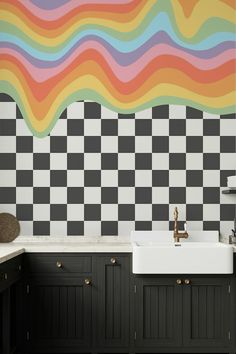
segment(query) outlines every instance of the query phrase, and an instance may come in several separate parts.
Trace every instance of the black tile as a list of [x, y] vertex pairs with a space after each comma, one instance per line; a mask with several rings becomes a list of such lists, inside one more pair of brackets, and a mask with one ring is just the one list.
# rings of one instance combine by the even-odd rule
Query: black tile
[[206, 170], [219, 170], [220, 168], [220, 154], [216, 153], [204, 153], [203, 156], [203, 169]]
[[55, 221], [63, 221], [67, 220], [67, 205], [63, 204], [51, 204], [50, 207], [50, 220]]
[[14, 187], [0, 187], [0, 204], [15, 204], [16, 202], [16, 188]]
[[227, 177], [236, 175], [236, 174], [235, 170], [221, 170], [220, 173], [220, 186], [223, 187], [227, 187]]
[[234, 136], [221, 136], [220, 139], [220, 152], [225, 153], [235, 153], [236, 151], [236, 137]]
[[50, 188], [48, 187], [34, 187], [33, 190], [33, 200], [34, 204], [50, 204]]
[[65, 136], [51, 136], [50, 139], [50, 152], [53, 153], [62, 153], [67, 152], [67, 137]]
[[0, 119], [0, 136], [15, 136], [16, 134], [16, 120], [14, 119]]
[[68, 153], [67, 158], [67, 168], [70, 170], [83, 170], [84, 168], [84, 154], [80, 153]]
[[186, 118], [191, 119], [199, 119], [203, 118], [203, 112], [200, 110], [190, 107], [186, 107]]
[[60, 115], [59, 119], [67, 119], [67, 109], [65, 109]]
[[[236, 212], [235, 208], [236, 208], [234, 204], [221, 204], [220, 207], [220, 220], [223, 221], [233, 221], [235, 218]], [[229, 231], [230, 233], [230, 230]]]
[[135, 156], [135, 169], [141, 170], [152, 169], [152, 154], [150, 153], [136, 153]]
[[48, 221], [34, 221], [33, 224], [33, 234], [36, 236], [40, 236], [40, 235], [44, 236], [48, 235], [49, 237], [50, 233], [50, 222]]
[[121, 186], [135, 186], [135, 171], [131, 170], [119, 170], [118, 173], [118, 185]]
[[[184, 230], [184, 225], [186, 221], [180, 220], [178, 220], [178, 226], [180, 231], [183, 230]], [[169, 230], [174, 230], [174, 222], [175, 221], [171, 220], [169, 222]]]
[[187, 136], [186, 139], [186, 149], [187, 153], [199, 153], [203, 152], [203, 137], [201, 136]]
[[204, 187], [203, 190], [203, 203], [206, 204], [219, 204], [220, 202], [220, 188], [216, 187]]
[[185, 204], [186, 202], [186, 188], [184, 187], [170, 187], [169, 190], [169, 203], [172, 204]]
[[169, 171], [167, 170], [153, 170], [152, 173], [152, 186], [162, 187], [167, 186], [169, 186]]
[[33, 186], [33, 171], [31, 170], [17, 170], [16, 173], [16, 186], [23, 186], [28, 187]]
[[157, 221], [165, 221], [169, 220], [169, 205], [167, 204], [153, 204], [152, 207], [152, 220]]
[[182, 153], [170, 153], [169, 156], [169, 168], [175, 170], [182, 170], [186, 169], [186, 154]]
[[135, 190], [135, 203], [137, 204], [141, 204], [152, 203], [152, 188], [150, 187], [136, 187]]
[[84, 173], [84, 186], [90, 186], [88, 187], [95, 186], [101, 186], [101, 170], [85, 170]]
[[63, 170], [51, 170], [50, 173], [50, 186], [55, 187], [63, 186], [66, 187], [67, 185], [67, 171]]
[[17, 136], [16, 139], [16, 152], [21, 153], [32, 153], [33, 151], [33, 137], [31, 136]]
[[152, 139], [152, 151], [155, 152], [164, 153], [169, 152], [169, 137], [167, 136], [153, 136]]
[[190, 221], [202, 221], [203, 219], [203, 205], [201, 204], [187, 204], [186, 207], [186, 219]]
[[152, 108], [152, 118], [155, 119], [168, 119], [169, 117], [169, 105], [159, 105], [161, 106], [156, 106]]
[[87, 119], [100, 119], [101, 117], [101, 105], [95, 102], [85, 102], [84, 105], [84, 118]]
[[17, 204], [16, 207], [16, 217], [18, 220], [25, 221], [32, 221], [33, 219], [33, 205], [31, 204]]
[[84, 134], [84, 120], [82, 119], [71, 119], [67, 120], [67, 135], [70, 136], [83, 136]]
[[84, 139], [84, 149], [85, 153], [97, 153], [101, 152], [101, 137], [99, 136], [85, 136]]
[[236, 119], [236, 113], [231, 113], [233, 114], [229, 114], [221, 115], [220, 118], [223, 119]]
[[215, 230], [220, 231], [220, 221], [204, 221], [203, 224], [203, 230]]
[[118, 207], [118, 220], [125, 221], [131, 221], [135, 220], [135, 205], [133, 204], [119, 204]]
[[118, 139], [118, 152], [121, 153], [134, 153], [135, 151], [135, 137], [133, 136], [119, 136]]
[[16, 106], [16, 119], [23, 119], [23, 116], [18, 106]]
[[101, 200], [102, 204], [117, 204], [118, 202], [118, 188], [116, 187], [102, 187], [101, 190]]
[[118, 169], [118, 154], [116, 153], [102, 153], [101, 156], [101, 162], [102, 170], [113, 170]]
[[138, 136], [147, 136], [152, 135], [152, 120], [150, 119], [136, 119], [135, 122], [135, 135]]
[[74, 236], [78, 235], [80, 236], [84, 235], [84, 222], [82, 221], [68, 221], [67, 224], [67, 234], [70, 236]]
[[185, 136], [186, 134], [186, 120], [184, 119], [170, 119], [169, 122], [169, 135], [174, 136]]
[[85, 204], [84, 209], [84, 217], [86, 221], [100, 221], [101, 219], [101, 204]]
[[220, 120], [218, 119], [207, 119], [203, 120], [203, 135], [206, 136], [219, 136], [220, 134]]
[[9, 95], [4, 93], [0, 93], [0, 102], [14, 102], [14, 99]]
[[118, 113], [118, 119], [135, 119], [135, 113], [126, 114]]
[[33, 156], [33, 168], [36, 170], [49, 170], [50, 168], [50, 154], [48, 153], [34, 153]]
[[79, 204], [84, 203], [84, 188], [82, 187], [68, 187], [67, 190], [67, 203], [70, 204]]
[[101, 224], [101, 235], [103, 236], [108, 235], [106, 236], [113, 235], [118, 235], [118, 222], [116, 221], [102, 221]]
[[135, 221], [135, 230], [152, 230], [152, 221]]
[[104, 136], [117, 136], [118, 134], [118, 120], [116, 119], [103, 119], [101, 122], [101, 135]]
[[16, 168], [16, 154], [14, 153], [0, 153], [0, 170], [15, 170]]
[[203, 171], [201, 170], [187, 170], [186, 173], [186, 179], [187, 187], [202, 187], [203, 185]]

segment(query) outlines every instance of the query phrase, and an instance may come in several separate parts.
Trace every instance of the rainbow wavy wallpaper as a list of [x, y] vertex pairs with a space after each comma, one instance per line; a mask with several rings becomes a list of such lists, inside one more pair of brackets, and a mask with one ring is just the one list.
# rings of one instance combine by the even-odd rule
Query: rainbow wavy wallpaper
[[236, 83], [235, 79], [236, 69], [236, 45], [235, 36], [236, 14], [236, 0], [0, 0], [0, 92], [10, 95], [17, 103], [29, 127], [35, 136], [43, 137], [48, 134], [65, 108], [71, 103], [78, 100], [90, 100], [98, 102], [112, 110], [123, 113], [136, 112], [152, 106], [167, 104], [188, 105], [204, 111], [222, 114], [235, 113]]

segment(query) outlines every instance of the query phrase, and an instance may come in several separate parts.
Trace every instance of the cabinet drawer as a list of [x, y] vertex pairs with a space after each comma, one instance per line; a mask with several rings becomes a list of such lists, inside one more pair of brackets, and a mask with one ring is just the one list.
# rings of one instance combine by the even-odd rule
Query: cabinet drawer
[[92, 269], [92, 257], [87, 255], [77, 255], [67, 254], [69, 255], [61, 254], [49, 254], [45, 255], [39, 254], [27, 254], [25, 258], [25, 267], [27, 272], [34, 273], [52, 273], [56, 274], [61, 275], [68, 273], [91, 273]]
[[1, 264], [0, 265], [0, 291], [4, 290], [10, 286], [15, 282], [20, 279], [22, 272], [22, 256], [18, 256], [18, 257], [12, 259], [8, 261]]

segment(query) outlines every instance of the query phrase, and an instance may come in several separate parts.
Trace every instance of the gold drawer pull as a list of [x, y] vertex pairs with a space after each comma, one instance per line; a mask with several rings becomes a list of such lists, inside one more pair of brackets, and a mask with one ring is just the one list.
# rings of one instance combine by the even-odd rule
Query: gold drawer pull
[[62, 268], [62, 263], [59, 261], [57, 261], [56, 264], [57, 268]]
[[116, 264], [117, 262], [116, 258], [112, 257], [110, 260], [110, 261], [112, 264]]
[[4, 280], [7, 280], [8, 278], [8, 274], [6, 273], [4, 273]]
[[91, 285], [91, 280], [87, 278], [84, 280], [85, 285]]
[[182, 280], [181, 279], [177, 279], [176, 282], [177, 285], [181, 285], [182, 284]]
[[187, 286], [188, 285], [191, 283], [189, 279], [185, 279], [184, 282]]

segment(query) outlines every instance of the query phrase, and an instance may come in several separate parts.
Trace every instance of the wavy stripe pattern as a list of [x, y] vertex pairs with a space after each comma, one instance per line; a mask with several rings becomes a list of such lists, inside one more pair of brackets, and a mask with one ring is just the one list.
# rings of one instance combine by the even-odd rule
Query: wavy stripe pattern
[[234, 0], [215, 0], [211, 0], [52, 0], [0, 0], [0, 91], [12, 96], [19, 106], [26, 121], [33, 134], [42, 137], [47, 135], [64, 109], [75, 100], [93, 100], [113, 110], [123, 113], [135, 112], [153, 106], [163, 104], [183, 104], [214, 113], [223, 114], [235, 112], [236, 85], [236, 45], [235, 32], [236, 4]]

